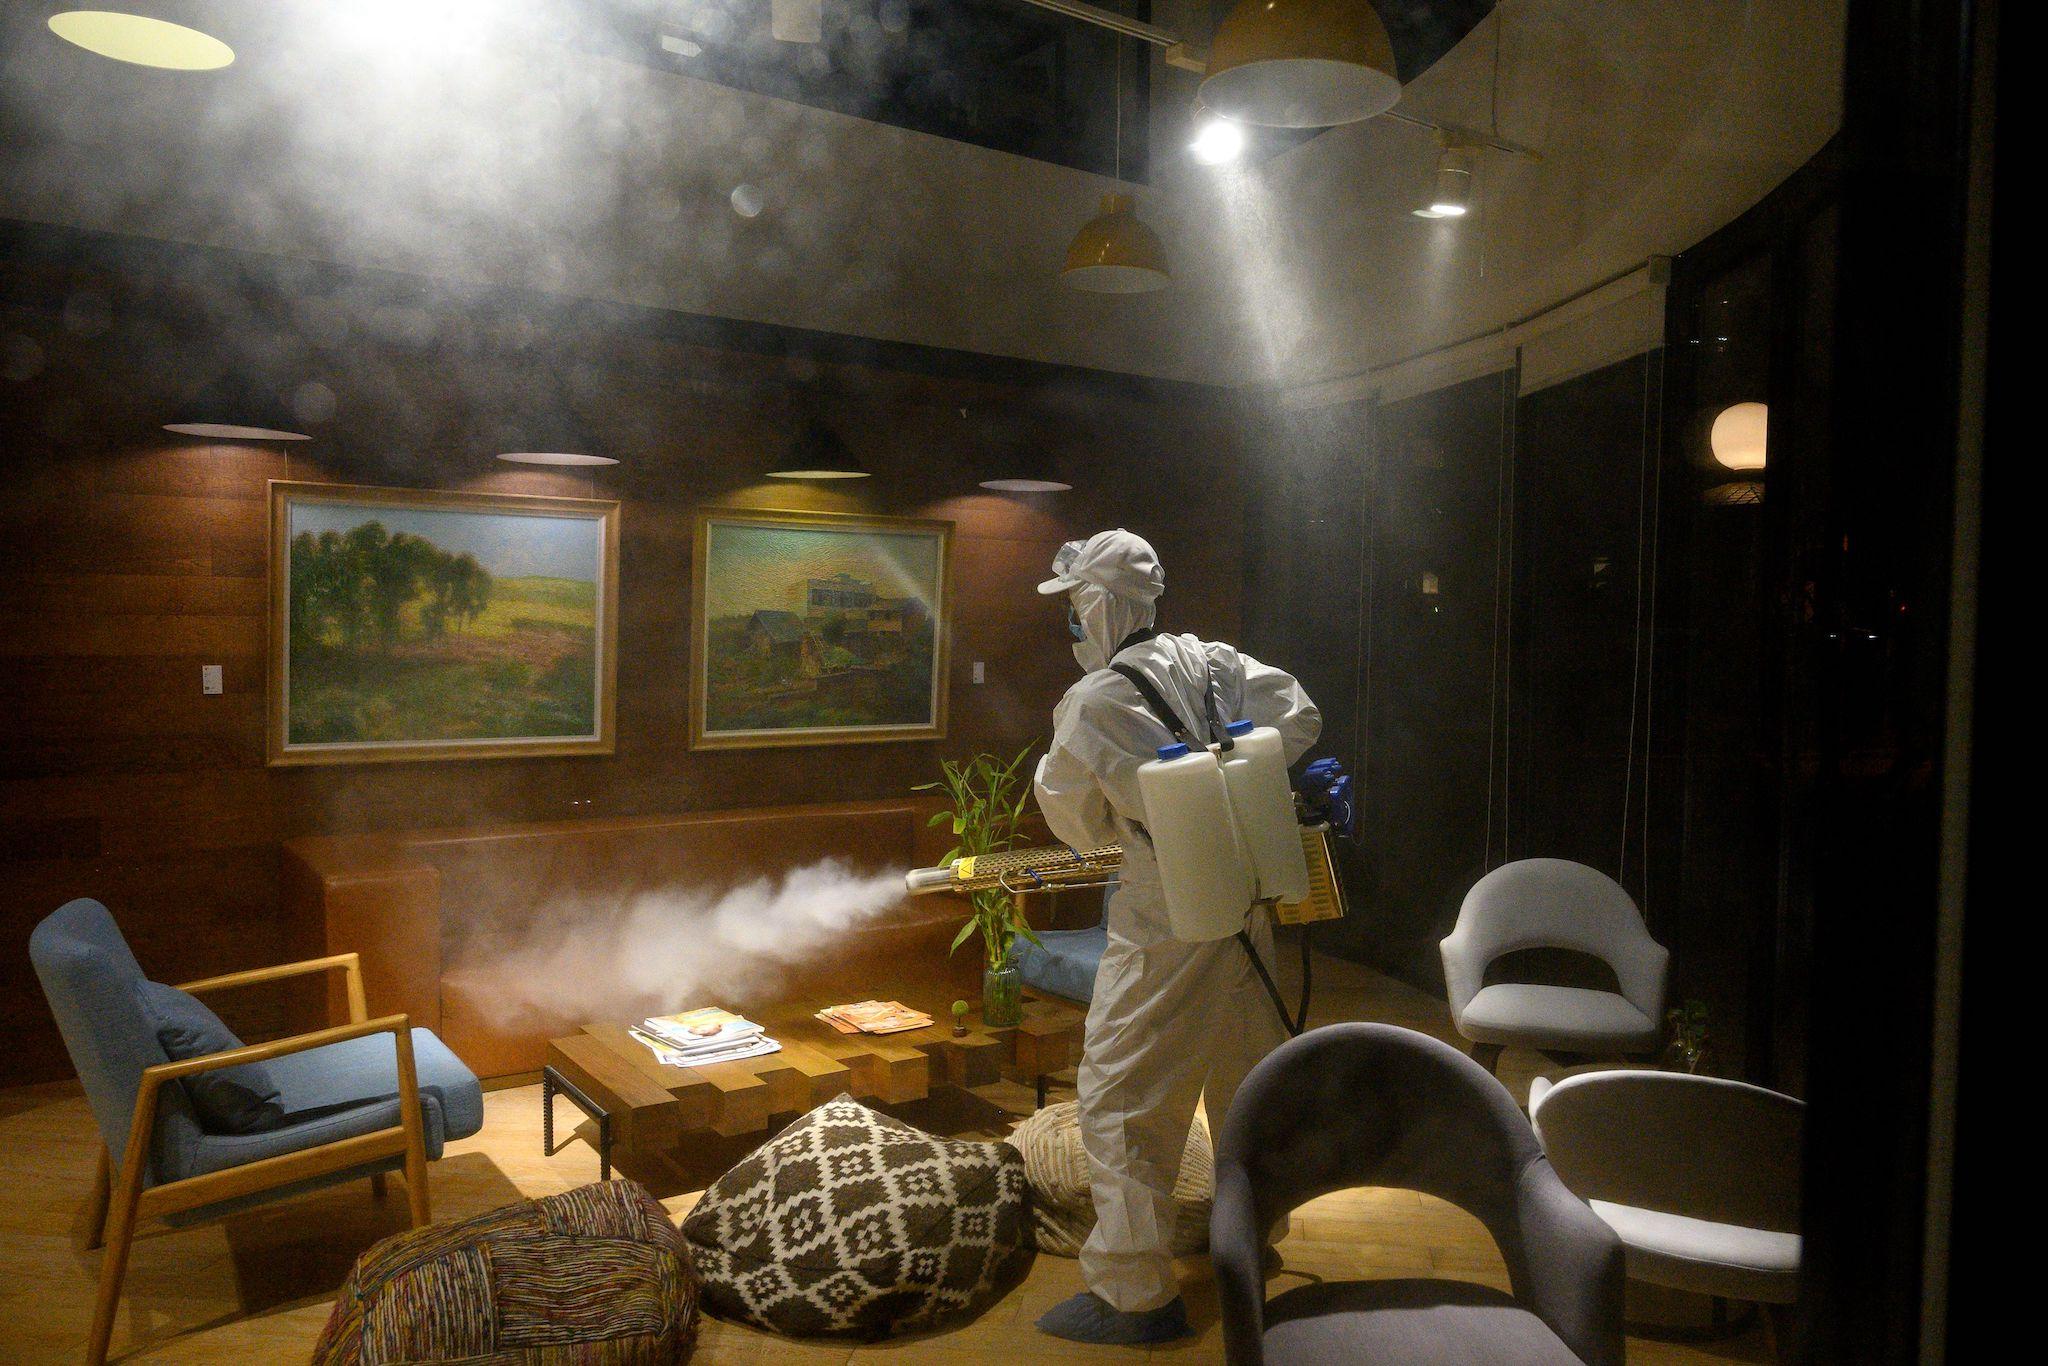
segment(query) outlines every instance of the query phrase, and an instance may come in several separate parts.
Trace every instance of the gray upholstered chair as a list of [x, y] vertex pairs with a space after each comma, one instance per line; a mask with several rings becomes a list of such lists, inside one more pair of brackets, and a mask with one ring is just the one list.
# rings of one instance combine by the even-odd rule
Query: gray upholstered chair
[[[1509, 1093], [1473, 1061], [1437, 1039], [1392, 1026], [1361, 1023], [1320, 1028], [1284, 1044], [1257, 1066], [1235, 1096], [1216, 1145], [1211, 1252], [1218, 1281], [1227, 1359], [1233, 1366], [1350, 1361], [1400, 1363], [1586, 1363], [1615, 1366], [1623, 1361], [1623, 1262], [1617, 1237], [1558, 1179]], [[1514, 1294], [1453, 1280], [1399, 1279], [1311, 1284], [1266, 1300], [1261, 1269], [1266, 1230], [1296, 1206], [1320, 1194], [1355, 1186], [1398, 1187], [1430, 1193], [1471, 1213], [1487, 1225], [1506, 1263]]]
[[1530, 1111], [1535, 1128], [1560, 1178], [1621, 1236], [1631, 1278], [1725, 1300], [1784, 1306], [1797, 1299], [1801, 1258], [1800, 1173], [1804, 1102], [1746, 1083], [1680, 1073], [1616, 1070], [1575, 1074], [1553, 1085], [1539, 1080], [1531, 1089]]
[[[409, 1029], [405, 1015], [368, 1019], [356, 955], [348, 954], [185, 983], [180, 989], [194, 995], [302, 975], [344, 973], [351, 1023], [267, 1043], [173, 1061], [144, 1000], [152, 988], [108, 911], [97, 901], [77, 899], [54, 911], [31, 932], [30, 956], [86, 1094], [103, 1143], [90, 1226], [95, 1245], [105, 1245], [88, 1361], [104, 1362], [136, 1222], [157, 1216], [181, 1224], [221, 1215], [252, 1204], [355, 1178], [370, 1177], [381, 1188], [385, 1172], [403, 1167], [414, 1225], [430, 1220], [425, 1168], [447, 1139], [466, 1137], [482, 1127], [482, 1096], [477, 1078], [429, 1031]], [[216, 1132], [203, 1124], [187, 1089], [188, 1079], [251, 1063], [261, 1064], [277, 1093], [267, 1125], [250, 1132]]]
[[[1449, 1004], [1457, 1032], [1474, 1043], [1473, 1056], [1492, 1071], [1503, 1047], [1513, 1045], [1598, 1057], [1634, 1057], [1656, 1052], [1661, 1043], [1668, 952], [1650, 937], [1637, 906], [1620, 885], [1597, 870], [1565, 860], [1538, 858], [1506, 863], [1480, 879], [1465, 896], [1454, 931], [1440, 943]], [[1487, 966], [1504, 955], [1531, 948], [1567, 949], [1599, 958], [1613, 971], [1620, 991], [1516, 982], [1483, 985]]]

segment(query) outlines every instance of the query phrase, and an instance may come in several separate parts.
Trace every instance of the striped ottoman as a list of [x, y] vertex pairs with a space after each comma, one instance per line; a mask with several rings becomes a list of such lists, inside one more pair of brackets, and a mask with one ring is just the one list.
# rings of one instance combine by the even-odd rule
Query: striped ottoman
[[388, 1363], [469, 1361], [512, 1364], [530, 1362], [681, 1363], [690, 1355], [697, 1327], [698, 1282], [678, 1231], [654, 1197], [632, 1181], [612, 1181], [506, 1207], [461, 1222], [410, 1230], [383, 1240], [363, 1254], [343, 1286], [312, 1358], [317, 1366], [384, 1366]]

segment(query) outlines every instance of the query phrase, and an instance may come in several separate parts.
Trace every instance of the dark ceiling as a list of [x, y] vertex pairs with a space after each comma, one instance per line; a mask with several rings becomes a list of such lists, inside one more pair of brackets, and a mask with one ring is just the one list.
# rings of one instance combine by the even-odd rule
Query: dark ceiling
[[[770, 33], [770, 0], [572, 0], [590, 16], [577, 41], [617, 57], [715, 82], [1099, 173], [1147, 179], [1144, 131], [1151, 50], [1148, 45], [1017, 0], [824, 0], [820, 44], [780, 43]], [[1496, 0], [1374, 0], [1388, 27], [1402, 81], [1418, 77], [1492, 11]], [[1149, 21], [1151, 0], [1092, 0], [1100, 7]], [[1312, 134], [1292, 132], [1259, 138], [1254, 150], [1269, 155]], [[663, 35], [700, 49], [692, 54], [663, 47]], [[1218, 23], [1236, 0], [1211, 0]]]

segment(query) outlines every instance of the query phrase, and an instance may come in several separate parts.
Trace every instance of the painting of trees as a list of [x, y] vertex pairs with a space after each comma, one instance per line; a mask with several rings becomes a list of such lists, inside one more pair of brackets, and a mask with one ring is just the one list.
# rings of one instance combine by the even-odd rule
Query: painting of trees
[[452, 754], [610, 752], [611, 588], [616, 574], [616, 504], [507, 495], [394, 491], [273, 483], [273, 681], [277, 699], [271, 750], [274, 762], [337, 762], [336, 756], [411, 757], [437, 746]]
[[[432, 638], [473, 625], [489, 605], [494, 581], [472, 555], [446, 553], [426, 538], [403, 532], [391, 533], [374, 519], [345, 532], [301, 532], [293, 539], [290, 560], [291, 622], [295, 646], [310, 649], [325, 643], [358, 649], [372, 643], [387, 650], [399, 643], [410, 627], [420, 637]], [[407, 609], [418, 600], [418, 610], [409, 624]]]

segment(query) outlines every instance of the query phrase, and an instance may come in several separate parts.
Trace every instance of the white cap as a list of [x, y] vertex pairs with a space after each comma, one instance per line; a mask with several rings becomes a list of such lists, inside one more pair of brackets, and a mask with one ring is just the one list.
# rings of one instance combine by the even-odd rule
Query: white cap
[[1055, 556], [1052, 567], [1055, 577], [1039, 584], [1037, 592], [1046, 595], [1065, 593], [1084, 583], [1093, 583], [1116, 596], [1144, 603], [1155, 602], [1164, 591], [1164, 573], [1155, 550], [1142, 538], [1123, 529], [1100, 532], [1085, 541], [1066, 542]]

